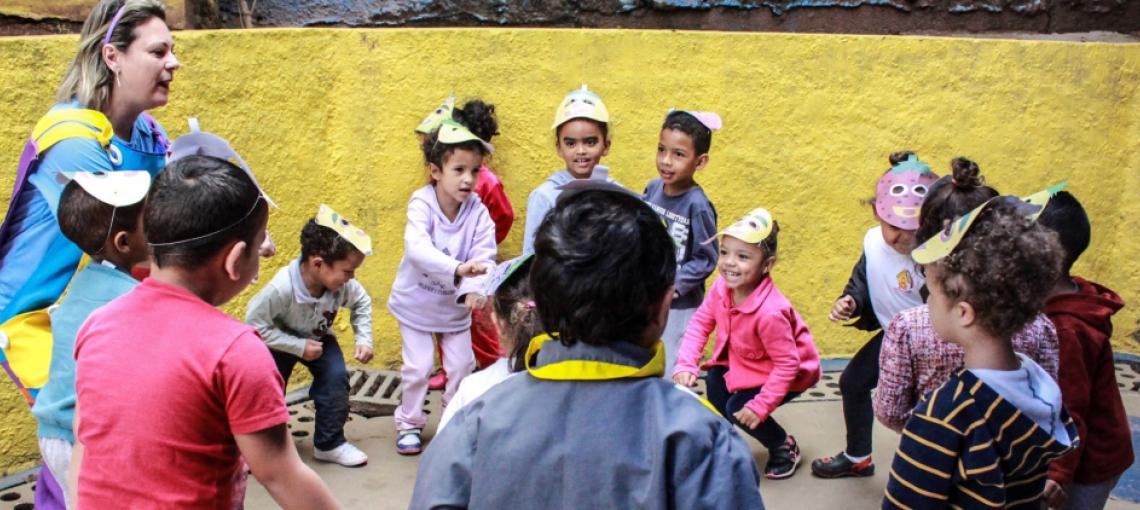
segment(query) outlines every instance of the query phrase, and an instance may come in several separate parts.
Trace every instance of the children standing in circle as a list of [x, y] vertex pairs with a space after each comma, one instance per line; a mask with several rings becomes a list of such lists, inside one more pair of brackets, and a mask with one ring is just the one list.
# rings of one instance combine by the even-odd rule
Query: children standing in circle
[[695, 385], [702, 353], [712, 330], [717, 332], [713, 356], [708, 365], [707, 392], [709, 400], [723, 416], [763, 444], [769, 451], [769, 459], [764, 471], [768, 479], [783, 479], [793, 475], [800, 460], [800, 450], [795, 440], [770, 415], [777, 407], [795, 398], [818, 382], [821, 373], [819, 356], [805, 322], [775, 285], [769, 274], [776, 260], [779, 227], [767, 210], [760, 207], [717, 235], [721, 241], [718, 266], [720, 275], [693, 317], [682, 344], [673, 377], [675, 382], [687, 386]]
[[871, 392], [878, 382], [879, 358], [884, 328], [898, 312], [923, 304], [919, 289], [923, 286], [923, 278], [908, 254], [915, 244], [915, 232], [919, 226], [919, 212], [929, 188], [938, 178], [927, 165], [909, 151], [890, 155], [891, 168], [878, 181], [872, 208], [880, 225], [866, 232], [863, 244], [863, 253], [854, 268], [842, 295], [836, 302], [829, 317], [835, 323], [857, 318], [851, 326], [861, 330], [878, 332], [852, 358], [842, 373], [839, 381], [847, 435], [845, 449], [834, 456], [814, 460], [811, 465], [812, 474], [824, 478], [835, 478], [851, 476], [872, 476], [874, 469], [872, 458], [872, 428], [874, 420]]
[[688, 324], [704, 297], [705, 281], [716, 267], [718, 250], [716, 242], [706, 244], [701, 242], [715, 235], [717, 220], [716, 211], [701, 187], [694, 179], [694, 174], [708, 164], [712, 133], [723, 126], [717, 113], [707, 112], [669, 110], [660, 132], [656, 163], [660, 178], [652, 180], [644, 190], [645, 201], [663, 219], [676, 246], [677, 273], [674, 284], [675, 288], [667, 325], [663, 335], [666, 351], [665, 374], [671, 374], [676, 361], [678, 350]]
[[559, 156], [565, 163], [565, 168], [552, 175], [528, 196], [523, 246], [523, 254], [534, 253], [534, 239], [539, 226], [549, 210], [553, 208], [561, 192], [560, 187], [576, 179], [596, 179], [614, 182], [608, 175], [609, 169], [599, 164], [602, 157], [607, 156], [611, 145], [609, 129], [610, 118], [607, 108], [600, 97], [583, 85], [581, 89], [575, 90], [567, 94], [557, 109], [552, 127], [556, 131], [555, 147]]
[[492, 296], [493, 311], [491, 318], [503, 341], [504, 353], [495, 363], [464, 379], [442, 415], [437, 433], [443, 430], [455, 413], [499, 383], [525, 368], [525, 356], [530, 340], [543, 333], [529, 283], [529, 275], [534, 255], [524, 255], [500, 264], [488, 280], [486, 295]]
[[[498, 134], [498, 123], [495, 112], [495, 106], [478, 99], [469, 100], [461, 107], [455, 107], [455, 96], [449, 96], [440, 106], [425, 118], [415, 130], [422, 143], [444, 120], [451, 119], [464, 126], [481, 139], [489, 143]], [[479, 170], [475, 191], [494, 222], [496, 245], [501, 244], [506, 238], [514, 222], [514, 210], [501, 181], [487, 164], [486, 158]], [[496, 362], [500, 357], [502, 348], [499, 343], [499, 336], [490, 317], [490, 311], [485, 307], [472, 311], [472, 345], [477, 365], [485, 368]], [[440, 370], [438, 374], [429, 379], [429, 389], [440, 390], [446, 386], [447, 375], [445, 370]]]
[[268, 346], [283, 380], [287, 382], [296, 363], [301, 362], [314, 375], [309, 394], [315, 404], [314, 459], [350, 467], [367, 464], [367, 455], [346, 440], [343, 429], [349, 415], [349, 378], [343, 354], [331, 327], [341, 307], [350, 309], [355, 342], [354, 358], [363, 364], [372, 359], [372, 301], [366, 290], [355, 278], [355, 272], [373, 251], [370, 237], [323, 203], [316, 217], [307, 222], [300, 235], [301, 256], [279, 270], [272, 280], [249, 302], [245, 321], [256, 329]]
[[408, 209], [408, 220], [404, 236], [405, 250], [389, 298], [388, 307], [398, 322], [403, 341], [403, 366], [401, 370], [402, 401], [394, 416], [398, 432], [397, 450], [400, 454], [413, 455], [422, 452], [422, 430], [426, 422], [423, 406], [434, 355], [433, 336], [437, 336], [443, 353], [442, 359], [449, 377], [441, 402], [446, 406], [459, 384], [475, 368], [470, 336], [471, 312], [485, 303], [483, 274], [493, 268], [496, 254], [495, 229], [487, 210], [473, 192], [483, 157], [494, 148], [454, 120], [445, 120], [424, 142], [422, 147], [429, 170], [429, 183], [412, 194]]

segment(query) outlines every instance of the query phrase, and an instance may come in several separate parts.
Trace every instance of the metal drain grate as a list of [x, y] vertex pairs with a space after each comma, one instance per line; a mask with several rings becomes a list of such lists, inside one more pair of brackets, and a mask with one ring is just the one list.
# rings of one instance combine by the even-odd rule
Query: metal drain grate
[[0, 510], [32, 510], [34, 507], [35, 474], [28, 474], [26, 483], [5, 489], [0, 491]]
[[1116, 377], [1118, 386], [1122, 392], [1140, 393], [1140, 363], [1136, 361], [1126, 361], [1118, 360], [1115, 364]]

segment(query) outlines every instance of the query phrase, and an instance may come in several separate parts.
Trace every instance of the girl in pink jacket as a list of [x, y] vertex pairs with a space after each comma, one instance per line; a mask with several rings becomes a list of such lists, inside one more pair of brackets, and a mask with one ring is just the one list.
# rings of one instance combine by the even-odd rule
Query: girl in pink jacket
[[767, 210], [760, 207], [714, 237], [721, 240], [718, 270], [720, 274], [691, 321], [683, 340], [673, 378], [679, 385], [694, 386], [702, 353], [714, 328], [717, 337], [712, 359], [707, 363], [707, 398], [723, 416], [755, 438], [769, 450], [769, 460], [764, 471], [768, 479], [783, 479], [793, 475], [801, 459], [797, 442], [770, 415], [777, 407], [793, 399], [814, 385], [821, 377], [820, 360], [811, 335], [803, 319], [774, 284], [769, 274], [776, 260], [778, 225]]
[[403, 342], [401, 378], [402, 402], [395, 412], [398, 454], [413, 455], [422, 452], [422, 430], [426, 422], [423, 404], [434, 359], [433, 337], [437, 337], [442, 350], [445, 369], [450, 376], [441, 401], [446, 406], [462, 379], [472, 372], [475, 362], [471, 345], [471, 310], [482, 307], [486, 298], [483, 293], [485, 274], [494, 264], [496, 254], [495, 227], [486, 209], [474, 191], [483, 156], [493, 150], [492, 146], [453, 120], [445, 120], [422, 144], [430, 173], [429, 184], [414, 192], [408, 206], [408, 219], [404, 236], [404, 252], [388, 302], [388, 308], [398, 321]]

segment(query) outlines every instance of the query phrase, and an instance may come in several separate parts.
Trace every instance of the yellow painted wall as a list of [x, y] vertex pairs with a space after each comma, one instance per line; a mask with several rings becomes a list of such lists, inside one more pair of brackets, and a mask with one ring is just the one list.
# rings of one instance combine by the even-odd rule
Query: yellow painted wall
[[[714, 138], [710, 165], [696, 177], [717, 207], [723, 226], [755, 206], [767, 206], [782, 224], [781, 261], [775, 270], [776, 281], [809, 322], [824, 356], [847, 356], [860, 346], [866, 335], [828, 323], [826, 315], [860, 253], [863, 232], [874, 224], [870, 211], [859, 202], [870, 195], [891, 151], [912, 148], [943, 174], [952, 156], [968, 155], [980, 163], [989, 182], [1006, 192], [1030, 192], [1067, 177], [1089, 210], [1095, 228], [1093, 245], [1076, 271], [1110, 286], [1134, 303], [1140, 293], [1140, 117], [1140, 44], [1098, 44], [907, 37], [799, 35], [661, 31], [444, 29], [388, 30], [307, 29], [176, 33], [177, 50], [185, 67], [176, 75], [171, 105], [154, 113], [173, 136], [186, 132], [185, 116], [199, 115], [205, 128], [230, 138], [281, 206], [269, 223], [281, 254], [262, 268], [264, 280], [298, 253], [297, 234], [305, 219], [324, 201], [372, 233], [378, 249], [358, 274], [376, 300], [376, 367], [398, 367], [399, 340], [394, 321], [383, 306], [399, 260], [407, 198], [423, 183], [422, 157], [416, 150], [412, 127], [452, 89], [462, 98], [479, 96], [496, 104], [502, 126], [493, 162], [521, 218], [529, 191], [560, 165], [549, 128], [553, 111], [565, 92], [586, 82], [604, 97], [613, 116], [613, 148], [605, 162], [622, 183], [639, 191], [653, 176], [656, 139], [663, 114], [671, 106], [719, 111], [727, 127]], [[74, 47], [75, 37], [0, 38], [0, 168], [15, 169], [21, 146], [36, 118], [50, 107], [52, 94]], [[4, 382], [0, 387], [0, 472], [28, 466], [35, 460], [32, 423]], [[1140, 308], [1130, 307], [1116, 317], [1118, 349], [1137, 353]], [[502, 250], [509, 256], [521, 249], [521, 219]], [[252, 289], [226, 308], [241, 315]], [[14, 172], [0, 174], [4, 199]], [[351, 346], [350, 332], [341, 324], [344, 346]]]

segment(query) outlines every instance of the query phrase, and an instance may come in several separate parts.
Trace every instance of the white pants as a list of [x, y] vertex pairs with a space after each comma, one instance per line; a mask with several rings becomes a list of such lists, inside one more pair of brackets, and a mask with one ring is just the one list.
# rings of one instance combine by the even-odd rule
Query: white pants
[[664, 378], [671, 379], [675, 364], [677, 360], [680, 347], [689, 322], [695, 313], [696, 308], [687, 308], [685, 309], [670, 309], [668, 315], [666, 327], [662, 334], [662, 340], [665, 346], [666, 356], [666, 360]]
[[[433, 333], [422, 331], [400, 324], [399, 328], [402, 336], [402, 346], [403, 364], [401, 371], [402, 400], [395, 413], [396, 430], [423, 429], [426, 423], [426, 416], [423, 410], [424, 401], [428, 390], [428, 379], [433, 366], [435, 354]], [[438, 333], [438, 339], [443, 356], [442, 362], [448, 377], [441, 403], [445, 406], [454, 394], [461, 381], [474, 370], [475, 362], [471, 343], [470, 328], [459, 332]]]
[[72, 456], [73, 444], [64, 439], [39, 437], [38, 442], [45, 466], [55, 479], [61, 490], [68, 509], [72, 507], [71, 503], [67, 501], [68, 495], [68, 471]]

